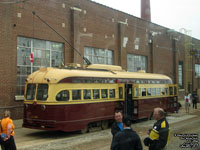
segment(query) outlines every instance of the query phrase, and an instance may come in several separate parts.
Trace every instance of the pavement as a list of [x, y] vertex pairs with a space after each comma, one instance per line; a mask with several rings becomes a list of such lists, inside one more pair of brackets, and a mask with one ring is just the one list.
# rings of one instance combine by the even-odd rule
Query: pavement
[[[57, 149], [52, 146], [56, 146], [60, 145], [64, 147], [73, 147], [75, 143], [76, 144], [77, 144], [77, 138], [79, 139], [78, 141], [83, 143], [79, 145], [87, 145], [88, 142], [93, 141], [96, 137], [96, 141], [99, 141], [99, 139], [104, 139], [106, 136], [107, 140], [110, 140], [112, 136], [110, 133], [110, 129], [106, 130], [103, 130], [99, 132], [95, 132], [87, 134], [87, 139], [85, 135], [80, 135], [72, 134], [57, 132], [47, 132], [40, 130], [31, 129], [23, 128], [22, 127], [23, 119], [18, 119], [20, 120], [14, 120], [14, 122], [16, 130], [15, 138], [16, 144], [19, 150], [30, 150], [47, 149], [46, 145], [47, 146], [50, 146], [50, 149]], [[196, 117], [197, 116], [194, 112], [200, 111], [200, 103], [198, 103], [198, 109], [194, 109], [190, 106], [190, 114], [186, 113], [185, 108], [184, 101], [182, 100], [178, 102], [180, 102], [182, 106], [179, 111], [179, 113], [169, 113], [167, 117], [169, 124], [173, 124], [185, 120]], [[138, 127], [138, 133], [144, 138], [143, 136], [146, 136], [146, 130], [150, 128], [155, 121], [156, 120], [150, 120], [146, 121], [143, 121], [133, 124], [133, 128], [137, 130]], [[107, 148], [101, 150], [103, 150], [109, 149], [108, 145]], [[82, 144], [85, 143], [87, 144]]]

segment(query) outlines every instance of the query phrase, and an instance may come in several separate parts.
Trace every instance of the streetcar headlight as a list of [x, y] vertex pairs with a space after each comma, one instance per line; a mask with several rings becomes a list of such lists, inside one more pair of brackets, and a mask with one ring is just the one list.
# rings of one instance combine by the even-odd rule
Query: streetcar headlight
[[45, 110], [46, 108], [46, 106], [45, 105], [41, 105], [42, 110]]

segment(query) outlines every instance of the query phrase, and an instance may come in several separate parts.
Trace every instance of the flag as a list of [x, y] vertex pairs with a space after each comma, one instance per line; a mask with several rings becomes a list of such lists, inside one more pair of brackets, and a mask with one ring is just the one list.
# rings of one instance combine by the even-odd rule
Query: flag
[[33, 53], [31, 51], [30, 58], [30, 62], [33, 63]]

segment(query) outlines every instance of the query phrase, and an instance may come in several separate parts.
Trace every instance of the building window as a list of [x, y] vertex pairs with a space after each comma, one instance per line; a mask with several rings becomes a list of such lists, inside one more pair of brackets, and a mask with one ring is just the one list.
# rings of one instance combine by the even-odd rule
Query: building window
[[143, 70], [147, 71], [147, 60], [146, 56], [135, 55], [133, 54], [128, 54], [127, 57], [127, 65], [128, 71], [133, 72], [137, 72], [139, 70]]
[[182, 89], [183, 89], [183, 62], [179, 62], [178, 69], [178, 80], [179, 88]]
[[195, 75], [196, 77], [200, 77], [200, 64], [195, 64]]
[[[41, 67], [57, 67], [61, 65], [64, 60], [64, 44], [62, 43], [53, 42], [49, 41], [35, 39], [22, 37], [18, 37], [17, 40], [17, 91], [17, 95], [23, 95], [24, 93], [24, 84], [26, 79], [28, 75], [37, 70]], [[30, 56], [32, 52], [33, 54], [33, 63], [30, 62]]]
[[105, 49], [93, 48], [89, 47], [85, 47], [84, 50], [84, 55], [91, 63], [96, 64], [105, 64], [112, 65], [113, 63], [113, 52], [110, 50]]

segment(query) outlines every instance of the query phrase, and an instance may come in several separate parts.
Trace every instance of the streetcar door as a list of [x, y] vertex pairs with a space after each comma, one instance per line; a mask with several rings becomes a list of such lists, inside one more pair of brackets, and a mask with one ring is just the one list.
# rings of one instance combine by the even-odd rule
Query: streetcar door
[[132, 107], [133, 109], [132, 104], [133, 106], [132, 101], [132, 84], [126, 84], [125, 87], [125, 115], [131, 118], [132, 118], [132, 111], [133, 113]]

